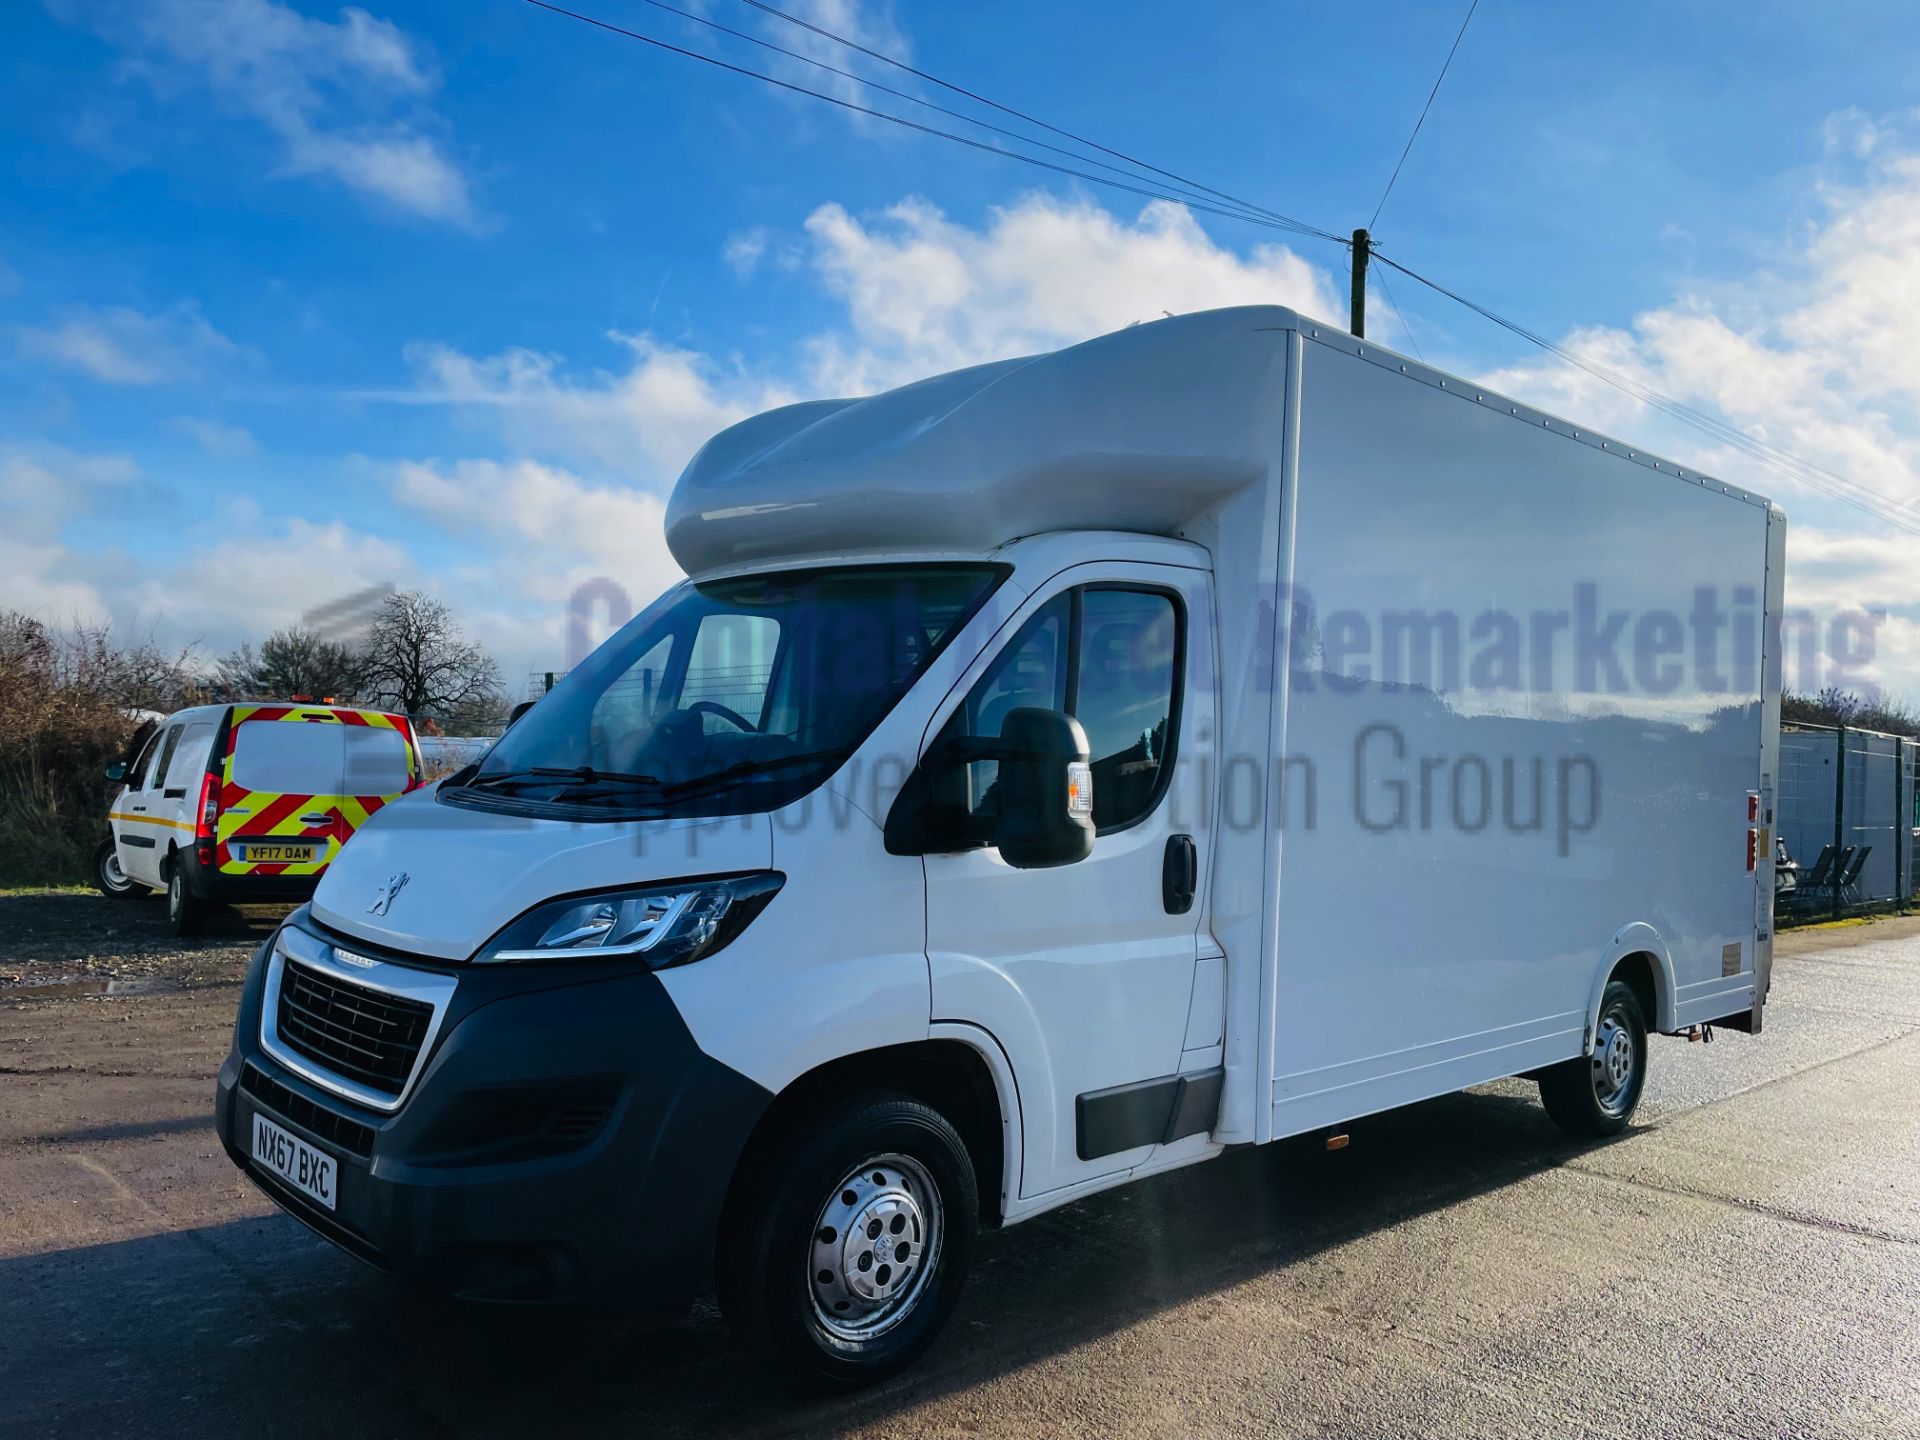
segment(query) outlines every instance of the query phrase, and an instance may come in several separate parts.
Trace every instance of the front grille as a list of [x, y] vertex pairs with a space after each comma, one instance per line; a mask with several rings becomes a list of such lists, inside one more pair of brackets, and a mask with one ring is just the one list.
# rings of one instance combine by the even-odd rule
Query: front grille
[[251, 1064], [243, 1067], [241, 1089], [269, 1110], [358, 1156], [370, 1157], [375, 1133], [371, 1127], [319, 1105], [275, 1080]]
[[400, 1096], [413, 1069], [434, 1013], [431, 1005], [332, 978], [291, 962], [286, 965], [281, 984], [276, 1024], [280, 1041], [295, 1052], [352, 1081], [389, 1096]]

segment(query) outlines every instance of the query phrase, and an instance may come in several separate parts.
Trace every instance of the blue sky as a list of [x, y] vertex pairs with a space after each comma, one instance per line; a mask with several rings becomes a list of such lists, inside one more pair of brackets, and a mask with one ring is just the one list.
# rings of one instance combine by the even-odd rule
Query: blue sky
[[[1163, 312], [1268, 298], [1340, 318], [1346, 257], [1338, 248], [1165, 208], [851, 117], [518, 3], [340, 6], [274, 0], [54, 0], [8, 7], [0, 65], [0, 397], [0, 603], [63, 619], [92, 615], [216, 652], [375, 581], [425, 585], [452, 600], [513, 678], [564, 661], [564, 600], [585, 575], [613, 575], [643, 603], [675, 573], [658, 538], [658, 501], [705, 434], [767, 403], [878, 387], [957, 364], [1069, 342]], [[1484, 0], [1376, 232], [1382, 250], [1539, 329], [1913, 507], [1920, 499], [1920, 205], [1920, 33], [1907, 3], [1543, 6]], [[1340, 233], [1366, 221], [1460, 21], [1462, 4], [929, 4], [794, 0], [805, 15], [1105, 143]], [[1396, 277], [1391, 288], [1425, 357], [1777, 495], [1795, 518], [1794, 601], [1822, 610], [1887, 608], [1868, 678], [1920, 695], [1920, 539], [1752, 466]], [[587, 12], [809, 83], [842, 86], [631, 0], [578, 0]], [[734, 0], [686, 0], [715, 20], [814, 54], [820, 42]], [[948, 103], [923, 84], [860, 60], [853, 67]], [[1411, 343], [1376, 292], [1375, 333]]]

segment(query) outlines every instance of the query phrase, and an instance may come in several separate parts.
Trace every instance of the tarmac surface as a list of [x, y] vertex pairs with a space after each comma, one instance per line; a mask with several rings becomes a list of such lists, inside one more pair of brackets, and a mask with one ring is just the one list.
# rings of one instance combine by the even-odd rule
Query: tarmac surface
[[911, 1373], [873, 1392], [822, 1402], [748, 1369], [710, 1305], [668, 1325], [584, 1312], [467, 1308], [413, 1297], [284, 1217], [233, 1169], [210, 1129], [211, 1079], [226, 1048], [241, 968], [275, 913], [250, 910], [189, 945], [165, 936], [160, 904], [61, 894], [0, 897], [0, 1436], [774, 1436], [1483, 1436], [1920, 1437], [1920, 920], [1896, 920], [1782, 936], [1765, 1035], [1656, 1041], [1649, 1089], [1633, 1131], [1604, 1146], [1571, 1145], [1545, 1120], [1530, 1085], [1510, 1081], [1355, 1123], [1342, 1153], [1299, 1142], [1256, 1150], [1108, 1193], [986, 1238], [950, 1332]]

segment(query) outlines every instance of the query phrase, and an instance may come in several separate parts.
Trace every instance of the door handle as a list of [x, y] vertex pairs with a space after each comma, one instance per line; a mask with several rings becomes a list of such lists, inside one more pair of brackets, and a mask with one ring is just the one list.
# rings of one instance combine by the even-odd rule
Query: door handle
[[147, 808], [143, 805], [134, 805], [130, 807], [134, 811], [140, 813], [145, 813]]
[[311, 826], [329, 823], [333, 817], [327, 813], [310, 813], [299, 816], [300, 823]]
[[1186, 914], [1191, 908], [1197, 887], [1198, 870], [1196, 843], [1190, 835], [1176, 834], [1169, 837], [1163, 856], [1163, 904], [1167, 914]]

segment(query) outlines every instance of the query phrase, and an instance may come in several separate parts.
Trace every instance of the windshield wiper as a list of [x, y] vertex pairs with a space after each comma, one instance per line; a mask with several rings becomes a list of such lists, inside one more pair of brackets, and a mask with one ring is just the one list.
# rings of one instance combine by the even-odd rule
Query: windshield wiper
[[535, 766], [477, 775], [466, 783], [465, 788], [475, 788], [546, 782], [569, 783], [576, 785], [597, 785], [603, 782], [660, 788], [663, 782], [657, 777], [645, 774], [597, 770], [589, 765], [573, 767]]
[[845, 747], [795, 753], [786, 755], [744, 760], [711, 773], [667, 786], [663, 793], [673, 798], [736, 780], [802, 764], [844, 760], [853, 752]]

